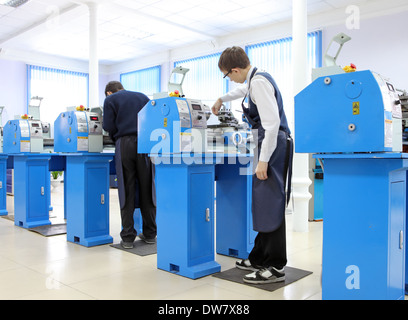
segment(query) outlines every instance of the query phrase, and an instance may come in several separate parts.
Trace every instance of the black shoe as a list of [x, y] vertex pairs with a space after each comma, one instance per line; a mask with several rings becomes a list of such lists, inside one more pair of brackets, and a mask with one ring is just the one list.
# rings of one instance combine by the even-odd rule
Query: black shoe
[[260, 269], [255, 267], [250, 263], [249, 259], [243, 259], [239, 261], [236, 261], [236, 266], [238, 269], [252, 271], [257, 271]]
[[122, 248], [127, 249], [133, 249], [133, 242], [127, 242], [121, 241], [120, 243], [122, 247]]
[[247, 275], [243, 278], [243, 281], [247, 283], [256, 284], [265, 284], [285, 281], [285, 276], [284, 269], [279, 270], [273, 267], [269, 268], [264, 268], [260, 270]]
[[141, 233], [137, 235], [140, 236], [138, 237], [146, 243], [149, 244], [155, 244], [156, 242], [156, 237], [154, 238], [147, 238]]

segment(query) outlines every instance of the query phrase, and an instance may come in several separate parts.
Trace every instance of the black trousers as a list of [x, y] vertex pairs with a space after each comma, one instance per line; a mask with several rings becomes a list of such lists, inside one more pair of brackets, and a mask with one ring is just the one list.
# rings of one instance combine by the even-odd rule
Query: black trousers
[[139, 204], [143, 221], [143, 233], [146, 238], [153, 238], [157, 235], [156, 216], [156, 208], [153, 202], [152, 189], [152, 164], [147, 154], [138, 154], [137, 149], [137, 136], [126, 136], [121, 138], [121, 155], [126, 199], [124, 207], [121, 209], [122, 229], [120, 234], [123, 241], [128, 242], [132, 242], [135, 240], [137, 233], [134, 227], [134, 211], [136, 207], [136, 191], [138, 188]]
[[268, 233], [259, 232], [255, 239], [254, 247], [250, 253], [248, 258], [253, 266], [264, 267], [274, 267], [278, 269], [282, 269], [286, 265], [287, 261], [286, 248], [286, 235], [285, 216], [281, 225], [277, 230], [272, 232]]

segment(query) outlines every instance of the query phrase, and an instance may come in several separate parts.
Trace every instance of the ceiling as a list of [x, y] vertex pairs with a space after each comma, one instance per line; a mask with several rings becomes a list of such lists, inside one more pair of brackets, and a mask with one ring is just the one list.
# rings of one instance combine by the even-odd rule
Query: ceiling
[[[97, 22], [98, 26], [98, 56], [101, 64], [109, 65], [200, 42], [211, 41], [249, 29], [264, 26], [291, 19], [292, 13], [292, 0], [147, 0], [107, 0], [98, 2]], [[86, 61], [89, 57], [89, 9], [84, 0], [31, 0], [17, 8], [0, 5], [0, 48], [47, 54]], [[308, 14], [315, 14], [346, 7], [348, 5], [366, 4], [369, 0], [308, 0]]]

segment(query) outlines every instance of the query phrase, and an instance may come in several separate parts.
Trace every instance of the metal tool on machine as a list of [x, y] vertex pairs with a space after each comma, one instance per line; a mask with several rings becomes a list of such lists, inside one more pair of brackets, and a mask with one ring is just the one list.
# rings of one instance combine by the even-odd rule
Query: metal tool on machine
[[[40, 108], [43, 98], [38, 96], [33, 96], [30, 100], [28, 107], [28, 115], [30, 115], [31, 116], [33, 120], [41, 120], [40, 109]], [[51, 127], [49, 122], [41, 121], [42, 130], [44, 139], [44, 145], [48, 145], [50, 144], [51, 136]]]
[[252, 143], [252, 133], [249, 126], [246, 122], [239, 123], [234, 114], [223, 105], [217, 116], [220, 124], [208, 125], [207, 140], [209, 147], [209, 149], [215, 152], [238, 153], [250, 153], [253, 148]]

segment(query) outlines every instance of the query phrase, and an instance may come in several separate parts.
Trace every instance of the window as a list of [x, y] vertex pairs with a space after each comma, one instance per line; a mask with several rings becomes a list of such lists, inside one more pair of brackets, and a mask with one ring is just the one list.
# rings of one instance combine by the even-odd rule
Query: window
[[37, 96], [44, 99], [41, 101], [40, 112], [41, 121], [49, 122], [52, 127], [59, 114], [67, 110], [67, 107], [76, 107], [82, 105], [88, 107], [88, 74], [36, 66], [27, 65], [28, 87], [28, 93], [27, 97], [29, 102], [31, 98]]
[[149, 68], [122, 74], [120, 76], [120, 80], [122, 84], [126, 90], [140, 92], [146, 94], [149, 98], [153, 98], [153, 94], [160, 92], [161, 88], [161, 67], [159, 66]]

